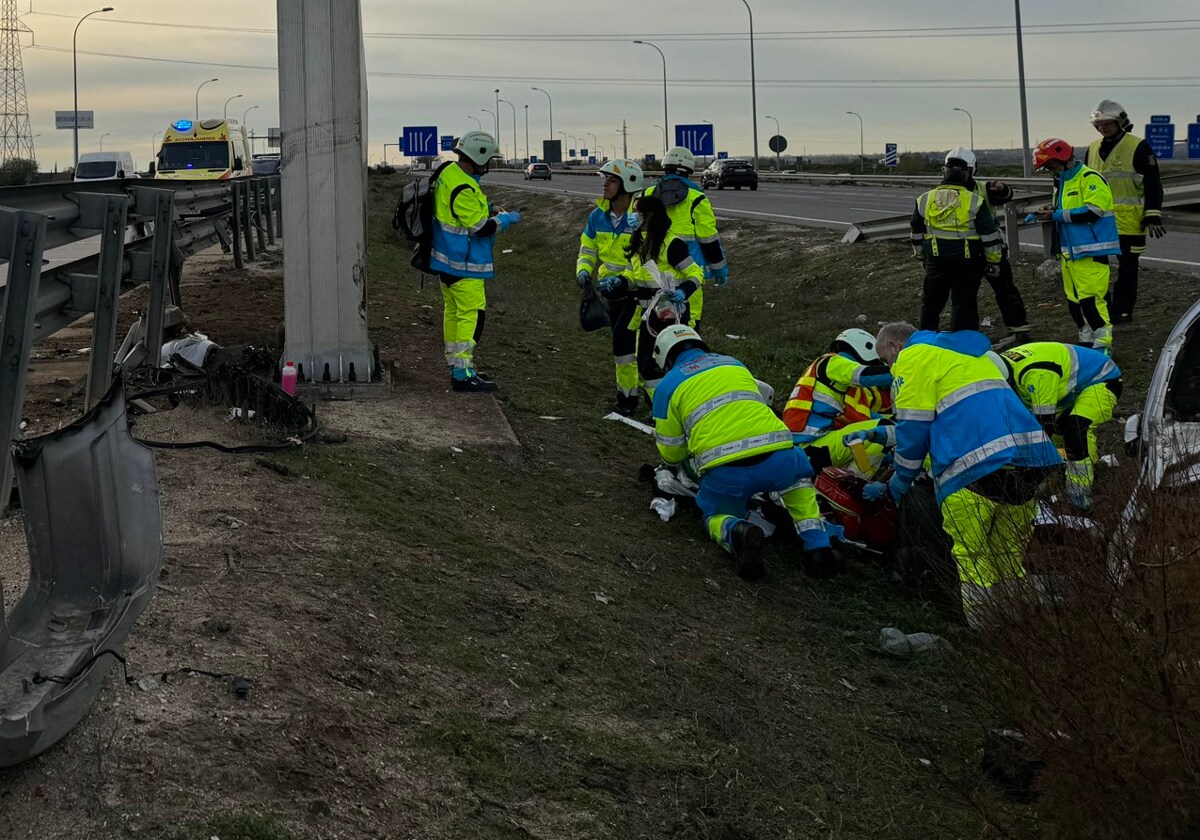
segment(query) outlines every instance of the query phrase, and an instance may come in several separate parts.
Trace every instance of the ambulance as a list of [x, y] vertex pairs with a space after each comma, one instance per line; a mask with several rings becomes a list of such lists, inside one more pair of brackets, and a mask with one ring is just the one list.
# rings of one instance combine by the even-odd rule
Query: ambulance
[[172, 123], [165, 133], [154, 166], [153, 176], [157, 179], [180, 180], [221, 180], [251, 175], [251, 154], [246, 129], [234, 121], [211, 119], [196, 122], [189, 119], [180, 119]]

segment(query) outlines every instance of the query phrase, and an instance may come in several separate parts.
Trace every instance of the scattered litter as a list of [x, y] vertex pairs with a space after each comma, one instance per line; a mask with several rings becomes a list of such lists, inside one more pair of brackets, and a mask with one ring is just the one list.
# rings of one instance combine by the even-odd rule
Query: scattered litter
[[603, 604], [607, 605], [611, 604], [613, 599], [609, 596], [602, 593], [593, 593], [595, 600]]
[[930, 653], [935, 653], [949, 654], [955, 652], [949, 642], [936, 635], [924, 632], [907, 634], [896, 628], [887, 627], [880, 630], [879, 645], [880, 650], [893, 656], [906, 657]]
[[772, 302], [767, 302], [766, 305], [769, 308], [775, 308], [776, 304]]
[[843, 686], [852, 691], [857, 691], [857, 688], [845, 678], [841, 678], [840, 682]]
[[1106, 466], [1114, 468], [1118, 466], [1119, 462], [1117, 456], [1111, 454], [1107, 454], [1101, 457], [1100, 462]]
[[610, 412], [601, 419], [621, 422], [648, 435], [654, 435], [654, 430], [652, 427], [640, 422], [624, 416], [616, 412]]
[[451, 446], [450, 448], [453, 453], [457, 453], [460, 454], [464, 452], [464, 450], [456, 446]]
[[257, 412], [253, 410], [244, 410], [239, 407], [232, 407], [227, 418], [227, 421], [238, 419], [252, 419], [256, 416]]
[[28, 421], [22, 420], [19, 425], [19, 429], [22, 430], [26, 429], [28, 425]]
[[705, 582], [707, 586], [711, 589], [715, 591], [720, 591], [720, 585], [714, 580], [710, 578], [705, 578]]
[[137, 686], [141, 691], [149, 692], [157, 690], [161, 685], [161, 681], [157, 675], [148, 675], [137, 680]]
[[556, 416], [539, 416], [539, 420], [540, 419], [547, 421], [561, 421], [565, 419], [564, 417]]
[[982, 319], [980, 324], [981, 328], [990, 329], [993, 325], [993, 320], [991, 316], [987, 316]]
[[752, 510], [747, 517], [748, 522], [759, 527], [767, 538], [771, 537], [775, 530], [775, 525], [768, 521], [759, 510]]
[[504, 249], [502, 250], [502, 254], [509, 254], [513, 253], [513, 249], [509, 248], [510, 249]]
[[743, 336], [732, 334], [726, 334], [725, 337], [732, 340], [739, 340], [743, 338]]
[[919, 758], [918, 760], [921, 765], [927, 767], [932, 767], [932, 763], [929, 759], [923, 758]]
[[673, 517], [676, 512], [677, 508], [676, 500], [659, 497], [656, 497], [651, 500], [650, 506], [651, 510], [657, 513], [662, 521], [667, 522]]
[[91, 347], [86, 347], [78, 350], [76, 352], [81, 355], [85, 355], [90, 353]]
[[234, 529], [240, 528], [246, 524], [245, 522], [227, 514], [221, 513], [216, 516], [217, 521], [227, 525], [229, 528]]
[[1043, 303], [1037, 304], [1037, 308], [1044, 309], [1059, 307], [1060, 303], [1050, 302]]
[[[1047, 505], [1039, 504], [1038, 511], [1034, 521], [1034, 526], [1057, 526], [1064, 529], [1089, 531], [1097, 528], [1096, 523], [1091, 519], [1083, 516], [1058, 514]], [[1058, 496], [1052, 496], [1049, 502], [1053, 504], [1058, 502]]]
[[856, 316], [855, 321], [858, 323], [865, 323], [868, 319], [865, 314], [860, 314]]
[[210, 340], [202, 333], [197, 332], [186, 335], [182, 338], [166, 342], [162, 346], [161, 350], [162, 368], [173, 368], [171, 360], [174, 355], [178, 355], [187, 362], [197, 367], [202, 367], [212, 349], [219, 349], [221, 346]]

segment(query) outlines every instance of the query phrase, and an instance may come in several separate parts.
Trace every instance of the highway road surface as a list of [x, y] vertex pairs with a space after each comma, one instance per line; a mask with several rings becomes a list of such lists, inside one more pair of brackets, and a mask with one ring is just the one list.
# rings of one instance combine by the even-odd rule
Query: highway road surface
[[[843, 231], [855, 222], [868, 221], [912, 212], [914, 199], [927, 187], [876, 187], [832, 186], [774, 183], [764, 181], [757, 190], [709, 190], [709, 197], [719, 217], [739, 218]], [[1151, 241], [1143, 262], [1154, 267], [1200, 273], [1200, 234], [1169, 233], [1164, 239]], [[524, 181], [520, 172], [494, 172], [488, 174], [484, 182], [545, 192], [595, 198], [599, 195], [599, 178], [574, 175], [558, 175], [551, 181]], [[1036, 228], [1028, 228], [1021, 233], [1022, 249], [1041, 250], [1040, 233]]]

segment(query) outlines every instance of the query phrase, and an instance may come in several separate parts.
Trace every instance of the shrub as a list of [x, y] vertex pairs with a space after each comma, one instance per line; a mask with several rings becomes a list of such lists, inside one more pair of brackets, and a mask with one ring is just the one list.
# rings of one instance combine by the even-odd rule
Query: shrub
[[9, 158], [0, 165], [0, 186], [22, 185], [32, 183], [38, 172], [38, 164], [36, 160], [20, 158]]

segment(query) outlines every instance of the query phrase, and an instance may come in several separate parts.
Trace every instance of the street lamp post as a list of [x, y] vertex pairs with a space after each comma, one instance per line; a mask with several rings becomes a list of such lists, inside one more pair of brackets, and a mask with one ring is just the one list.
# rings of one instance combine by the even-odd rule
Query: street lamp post
[[560, 130], [556, 133], [563, 138], [562, 143], [563, 141], [564, 151], [568, 146], [568, 135], [564, 132]]
[[1031, 177], [1031, 154], [1028, 123], [1025, 70], [1023, 55], [1023, 45], [1020, 0], [1015, 0], [1015, 22], [1019, 83], [1020, 103], [1023, 147], [1023, 173], [1026, 178]]
[[200, 83], [196, 90], [195, 99], [195, 119], [198, 124], [199, 121], [199, 94], [202, 87], [210, 83], [214, 83], [220, 80], [217, 78], [213, 78]]
[[499, 105], [501, 100], [499, 95], [500, 91], [497, 87], [494, 91], [496, 98], [495, 121], [495, 127], [496, 129], [495, 138], [498, 148], [501, 142], [500, 131], [500, 119], [499, 117], [500, 109]]
[[552, 98], [548, 91], [538, 87], [532, 87], [531, 90], [539, 91], [545, 94], [548, 100], [549, 126], [549, 136], [550, 140], [554, 140], [555, 134], [553, 127], [552, 106]]
[[[662, 131], [664, 139], [664, 148], [669, 150], [669, 147], [666, 146], [667, 142], [667, 130], [664, 126], [660, 126], [656, 124], [653, 127], [660, 129]], [[666, 153], [664, 150], [664, 156]]]
[[104, 132], [100, 137], [99, 142], [99, 151], [103, 152], [103, 144], [104, 138], [112, 134], [108, 132]]
[[72, 42], [73, 72], [74, 107], [73, 114], [74, 168], [78, 167], [79, 147], [79, 119], [78, 96], [77, 65], [77, 33], [82, 22], [92, 15], [114, 11], [112, 7], [105, 7], [85, 14], [77, 23], [74, 29]]
[[525, 158], [525, 162], [528, 163], [530, 158], [529, 143], [529, 104], [524, 104], [525, 122], [525, 149], [526, 153]]
[[857, 117], [860, 123], [860, 173], [865, 172], [865, 154], [863, 136], [863, 118], [856, 112], [850, 111], [846, 111], [846, 113]]
[[749, 17], [749, 32], [751, 67], [752, 105], [753, 144], [754, 160], [754, 165], [757, 166], [757, 160], [759, 152], [757, 124], [756, 85], [755, 68], [754, 45], [753, 12], [747, 0], [742, 0], [747, 10]]
[[230, 97], [225, 101], [223, 109], [223, 119], [228, 122], [228, 106], [231, 101], [238, 98], [242, 98], [243, 94], [239, 93]]
[[[767, 115], [766, 118], [774, 121], [776, 125], [776, 135], [781, 137], [781, 131], [779, 122], [777, 118]], [[777, 166], [777, 171], [781, 171], [781, 165], [780, 152], [776, 150]]]
[[[252, 105], [244, 111], [242, 123], [243, 127], [247, 124], [247, 120], [249, 112], [259, 108], [259, 105]], [[253, 131], [250, 131], [251, 153], [254, 154], [254, 140], [256, 139]]]
[[[594, 133], [588, 132], [588, 134], [592, 139], [592, 147], [595, 151], [599, 145], [597, 137]], [[602, 157], [602, 154], [599, 156]]]
[[477, 128], [482, 131], [482, 126], [481, 122], [477, 116], [472, 115], [468, 115], [468, 118], [475, 120], [477, 124]]
[[154, 160], [157, 156], [157, 149], [158, 137], [164, 133], [161, 131], [155, 131], [152, 136], [152, 147], [151, 160]]
[[663, 74], [663, 95], [664, 117], [664, 155], [668, 149], [667, 143], [666, 126], [669, 126], [667, 86], [667, 69], [665, 55], [661, 49], [653, 43], [642, 40], [636, 40], [632, 43], [650, 46], [658, 52], [662, 60]]
[[973, 132], [973, 118], [971, 114], [968, 110], [959, 107], [955, 107], [951, 110], [962, 112], [968, 116], [969, 124], [970, 149], [974, 152], [975, 148]]
[[[481, 109], [481, 112], [487, 113], [493, 117], [494, 123], [498, 125], [499, 121], [498, 114], [498, 109], [495, 113], [489, 109]], [[499, 149], [499, 142], [497, 139], [497, 146]]]
[[512, 111], [512, 128], [513, 150], [513, 158], [517, 157], [519, 153], [517, 149], [517, 140], [518, 136], [517, 131], [517, 123], [515, 105], [508, 100], [500, 99], [499, 102], [509, 104]]

